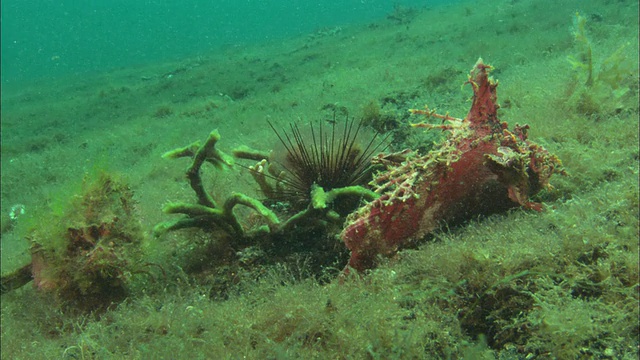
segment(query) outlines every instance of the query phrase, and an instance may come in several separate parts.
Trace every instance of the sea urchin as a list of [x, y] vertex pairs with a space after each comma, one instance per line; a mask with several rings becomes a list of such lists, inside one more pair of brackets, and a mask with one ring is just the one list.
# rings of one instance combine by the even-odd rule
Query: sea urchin
[[371, 158], [374, 153], [384, 147], [386, 136], [381, 137], [378, 133], [372, 134], [364, 134], [362, 120], [357, 123], [352, 119], [347, 118], [341, 130], [337, 128], [335, 118], [331, 122], [331, 129], [326, 129], [322, 122], [316, 126], [309, 124], [309, 129], [303, 133], [297, 124], [289, 124], [289, 133], [285, 130], [278, 131], [273, 124], [269, 123], [285, 150], [275, 152], [272, 161], [282, 167], [284, 172], [283, 182], [285, 186], [281, 200], [288, 201], [295, 207], [308, 204], [313, 186], [320, 186], [326, 191], [333, 189], [366, 184], [370, 181], [372, 170]]

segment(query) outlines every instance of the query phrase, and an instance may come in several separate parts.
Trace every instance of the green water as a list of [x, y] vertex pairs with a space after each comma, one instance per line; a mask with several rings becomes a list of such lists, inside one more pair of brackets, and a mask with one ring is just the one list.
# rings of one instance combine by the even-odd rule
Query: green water
[[[638, 171], [638, 1], [556, 1], [500, 0], [447, 3], [365, 1], [331, 2], [230, 1], [181, 3], [173, 6], [154, 2], [42, 2], [36, 6], [2, 1], [1, 264], [3, 279], [33, 262], [39, 278], [1, 296], [3, 359], [638, 359]], [[550, 187], [532, 198], [545, 208], [540, 212], [520, 208], [442, 228], [409, 244], [360, 278], [340, 276], [349, 255], [338, 235], [345, 218], [324, 222], [313, 232], [292, 228], [280, 237], [239, 237], [223, 227], [184, 229], [153, 237], [154, 225], [181, 217], [161, 212], [164, 205], [199, 201], [184, 173], [192, 160], [162, 158], [167, 151], [205, 140], [214, 129], [221, 135], [216, 148], [229, 154], [242, 144], [263, 154], [282, 146], [267, 122], [279, 129], [342, 117], [364, 118], [391, 134], [392, 152], [408, 148], [427, 153], [446, 133], [413, 128], [408, 124], [430, 119], [409, 115], [409, 109], [430, 108], [459, 119], [468, 113], [472, 91], [467, 76], [479, 57], [494, 67], [492, 75], [498, 82], [499, 118], [510, 126], [529, 124], [528, 138], [559, 158], [568, 174], [551, 176]], [[238, 192], [254, 198], [285, 219], [286, 204], [270, 202], [248, 169], [258, 161], [235, 159], [236, 165], [219, 170], [207, 163], [200, 170], [204, 189], [219, 205]], [[110, 236], [125, 223], [136, 236], [132, 253], [124, 252], [117, 237], [94, 253], [94, 240]], [[119, 267], [106, 274], [107, 284], [78, 269], [88, 259], [105, 259]], [[58, 269], [72, 269], [76, 272], [39, 273], [37, 246], [46, 246], [52, 259], [67, 259]], [[236, 215], [247, 230], [265, 224], [254, 210], [236, 208]], [[92, 313], [86, 309], [103, 299], [89, 296], [101, 287], [126, 291], [105, 296], [111, 306]], [[584, 19], [583, 40], [578, 35], [576, 11]], [[59, 293], [78, 283], [84, 291]]]

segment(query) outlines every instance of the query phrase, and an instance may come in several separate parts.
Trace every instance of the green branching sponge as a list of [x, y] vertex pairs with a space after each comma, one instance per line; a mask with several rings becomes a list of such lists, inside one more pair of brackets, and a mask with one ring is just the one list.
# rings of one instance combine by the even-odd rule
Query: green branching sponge
[[[192, 162], [186, 171], [188, 180], [198, 199], [196, 204], [179, 202], [166, 204], [162, 210], [168, 214], [182, 214], [186, 216], [173, 221], [160, 223], [154, 227], [154, 235], [159, 236], [168, 231], [196, 227], [205, 229], [218, 228], [236, 237], [244, 238], [267, 233], [274, 234], [286, 232], [305, 223], [316, 223], [320, 219], [337, 221], [341, 218], [328, 205], [333, 203], [343, 198], [357, 198], [372, 200], [380, 195], [360, 186], [352, 186], [332, 189], [327, 191], [318, 186], [314, 187], [310, 195], [312, 200], [307, 208], [298, 212], [283, 222], [278, 217], [273, 211], [258, 200], [241, 193], [232, 192], [221, 207], [206, 190], [201, 179], [200, 173], [202, 166], [205, 162], [212, 164], [218, 171], [234, 166], [234, 158], [215, 147], [220, 139], [219, 131], [213, 130], [205, 143], [195, 142], [187, 146], [175, 149], [164, 154], [162, 158], [173, 159], [187, 157], [192, 158]], [[260, 226], [246, 230], [234, 212], [235, 205], [242, 205], [251, 209], [266, 223], [266, 227]], [[272, 191], [273, 185], [268, 183], [268, 179], [274, 178], [270, 175], [256, 176], [259, 172], [258, 166], [249, 168], [259, 184], [265, 193]], [[265, 154], [251, 149], [241, 149], [233, 152], [237, 157], [245, 159], [256, 159]], [[266, 168], [266, 160], [262, 159], [260, 163]]]
[[[375, 146], [370, 139], [361, 150], [353, 134], [358, 131], [351, 128], [350, 137], [327, 136], [323, 130], [321, 135], [296, 143], [295, 154], [315, 157], [293, 162], [303, 168], [296, 173], [271, 157], [269, 152], [242, 147], [235, 149], [232, 158], [217, 147], [220, 136], [217, 131], [212, 131], [204, 145], [199, 142], [167, 152], [163, 157], [171, 159], [190, 158], [191, 162], [186, 171], [188, 181], [196, 194], [197, 202], [193, 203], [177, 202], [164, 205], [164, 213], [183, 215], [176, 220], [163, 222], [155, 226], [153, 234], [157, 237], [169, 231], [190, 228], [202, 229], [211, 236], [210, 243], [221, 247], [212, 252], [238, 255], [225, 257], [225, 266], [250, 267], [252, 272], [255, 266], [277, 262], [298, 262], [302, 257], [309, 260], [314, 273], [321, 274], [330, 269], [339, 269], [335, 265], [346, 260], [346, 248], [338, 246], [336, 235], [345, 222], [346, 215], [367, 201], [378, 199], [380, 195], [367, 187], [365, 175], [370, 174], [370, 156]], [[237, 165], [243, 170], [248, 170], [262, 192], [263, 198], [259, 199], [237, 192], [214, 187], [215, 195], [205, 190], [212, 187], [203, 185], [201, 177], [202, 166], [209, 162], [218, 172], [234, 168], [234, 161], [251, 160], [254, 165]], [[262, 256], [247, 262], [244, 254], [257, 253]], [[251, 211], [239, 211], [236, 205], [242, 205]], [[305, 199], [304, 204], [295, 201]], [[221, 265], [213, 262], [212, 267]], [[354, 126], [350, 121], [346, 126]]]
[[208, 162], [216, 168], [220, 170], [233, 165], [234, 161], [232, 157], [219, 150], [215, 146], [220, 138], [219, 131], [213, 130], [205, 143], [202, 147], [199, 141], [185, 147], [176, 149], [163, 154], [163, 158], [174, 159], [184, 157], [190, 157], [194, 159], [187, 171], [187, 176], [190, 182], [192, 189], [195, 191], [198, 198], [198, 204], [212, 208], [217, 208], [214, 199], [204, 190], [199, 173], [200, 169], [204, 162]]
[[199, 141], [185, 147], [175, 149], [164, 154], [162, 158], [175, 159], [189, 156], [193, 160], [186, 172], [188, 180], [198, 199], [198, 204], [180, 203], [171, 203], [164, 206], [163, 211], [168, 214], [183, 214], [187, 216], [171, 222], [164, 222], [157, 225], [154, 229], [154, 234], [158, 236], [168, 231], [194, 227], [206, 228], [219, 227], [231, 234], [238, 236], [246, 236], [245, 231], [233, 211], [235, 205], [244, 205], [254, 210], [265, 219], [271, 228], [277, 225], [279, 221], [274, 213], [258, 201], [240, 193], [233, 193], [225, 202], [221, 208], [205, 189], [202, 183], [200, 172], [202, 165], [206, 162], [211, 164], [219, 171], [233, 166], [234, 162], [233, 157], [215, 147], [220, 138], [219, 131], [213, 130], [203, 145]]

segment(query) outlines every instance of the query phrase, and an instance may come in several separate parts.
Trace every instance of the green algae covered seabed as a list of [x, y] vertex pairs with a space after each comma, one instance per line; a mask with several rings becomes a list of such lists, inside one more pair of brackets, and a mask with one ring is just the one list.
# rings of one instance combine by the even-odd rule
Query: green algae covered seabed
[[[638, 1], [556, 2], [520, 1], [471, 2], [426, 9], [398, 8], [385, 19], [368, 25], [323, 29], [303, 37], [260, 46], [232, 47], [173, 62], [42, 82], [4, 92], [2, 102], [2, 274], [6, 275], [32, 261], [27, 240], [33, 230], [57, 221], [81, 189], [83, 180], [105, 171], [126, 182], [133, 194], [144, 237], [139, 261], [150, 265], [138, 274], [130, 274], [127, 299], [98, 314], [77, 311], [28, 285], [2, 295], [2, 359], [237, 359], [393, 359], [397, 358], [494, 359], [637, 359], [639, 342], [638, 206]], [[545, 208], [541, 213], [519, 209], [442, 230], [412, 249], [403, 250], [366, 275], [334, 281], [344, 263], [310, 277], [306, 260], [260, 263], [260, 254], [243, 254], [244, 266], [230, 267], [210, 243], [212, 234], [198, 230], [180, 230], [155, 238], [150, 234], [155, 225], [172, 218], [160, 210], [169, 201], [193, 202], [194, 194], [183, 177], [187, 162], [161, 159], [165, 152], [204, 138], [216, 128], [222, 136], [218, 146], [228, 150], [242, 145], [267, 151], [279, 144], [267, 121], [278, 126], [327, 118], [337, 112], [397, 126], [393, 147], [429, 148], [434, 138], [417, 130], [408, 130], [408, 109], [428, 106], [461, 118], [469, 109], [470, 86], [461, 87], [479, 56], [495, 68], [501, 121], [531, 125], [529, 137], [560, 158], [568, 174], [551, 178], [554, 189], [538, 195]], [[260, 199], [259, 188], [243, 166], [220, 172], [203, 168], [203, 181], [222, 199], [237, 190]]]

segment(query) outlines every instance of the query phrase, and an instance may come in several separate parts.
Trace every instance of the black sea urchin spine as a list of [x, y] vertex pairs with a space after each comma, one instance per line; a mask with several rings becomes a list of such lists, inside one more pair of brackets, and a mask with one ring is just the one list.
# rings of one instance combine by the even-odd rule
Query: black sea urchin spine
[[279, 132], [270, 122], [269, 124], [286, 150], [286, 158], [277, 164], [283, 167], [286, 174], [284, 181], [287, 188], [283, 196], [296, 201], [308, 200], [313, 184], [328, 190], [349, 186], [366, 184], [371, 173], [371, 156], [384, 144], [384, 139], [380, 139], [377, 133], [363, 140], [362, 131], [362, 120], [356, 124], [353, 119], [346, 119], [341, 134], [336, 132], [336, 124], [333, 120], [330, 135], [321, 123], [317, 128], [309, 124], [310, 136], [304, 136], [297, 124], [289, 124], [290, 132], [285, 131]]

